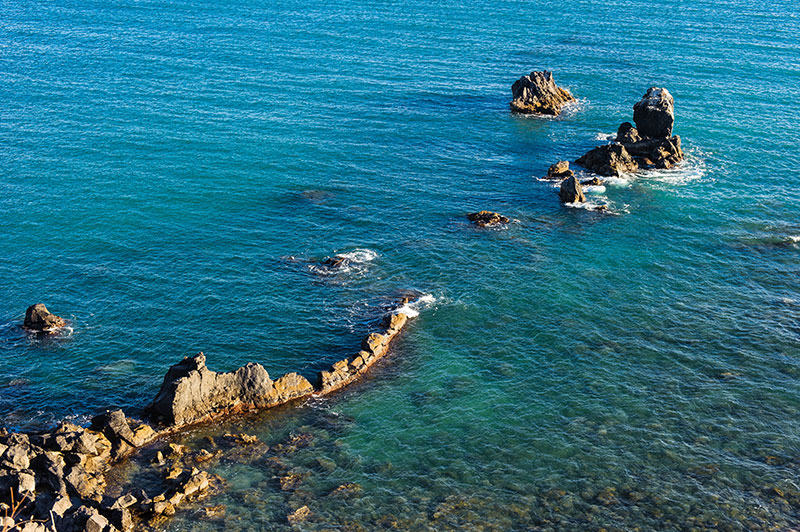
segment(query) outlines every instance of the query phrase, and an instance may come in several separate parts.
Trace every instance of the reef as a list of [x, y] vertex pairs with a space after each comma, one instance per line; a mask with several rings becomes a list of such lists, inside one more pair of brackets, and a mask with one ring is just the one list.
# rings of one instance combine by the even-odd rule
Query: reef
[[509, 105], [513, 112], [524, 114], [538, 114], [555, 116], [559, 115], [564, 105], [575, 100], [569, 90], [557, 86], [550, 71], [534, 71], [527, 75], [522, 77], [512, 85], [512, 100]]
[[44, 304], [38, 303], [28, 307], [23, 324], [24, 328], [30, 331], [43, 332], [51, 332], [61, 327], [65, 326], [66, 323], [64, 319], [50, 312]]
[[[364, 340], [358, 353], [334, 364], [329, 370], [320, 372], [314, 384], [298, 373], [290, 373], [272, 381], [263, 366], [252, 362], [232, 372], [215, 372], [207, 368], [204, 353], [188, 357], [169, 368], [155, 399], [145, 410], [147, 420], [130, 418], [121, 410], [107, 411], [93, 418], [88, 428], [65, 422], [50, 431], [23, 433], [0, 430], [0, 515], [0, 530], [18, 530], [22, 532], [107, 532], [139, 530], [163, 523], [182, 503], [198, 500], [220, 490], [224, 480], [194, 466], [215, 456], [207, 451], [186, 458], [186, 449], [174, 444], [156, 453], [155, 464], [163, 468], [163, 479], [157, 493], [148, 493], [141, 489], [129, 489], [119, 497], [109, 497], [106, 492], [107, 478], [113, 468], [154, 442], [196, 424], [240, 413], [266, 409], [312, 396], [322, 396], [353, 383], [377, 361], [388, 353], [390, 345], [413, 316], [403, 311], [411, 300], [405, 297]], [[243, 434], [226, 436], [235, 447], [257, 447], [258, 439]], [[41, 316], [35, 323], [56, 323], [43, 305], [36, 305], [34, 317]], [[308, 516], [299, 511], [289, 517], [290, 521], [299, 521]], [[282, 484], [299, 483], [301, 478], [287, 478]], [[210, 506], [206, 513], [222, 511]]]

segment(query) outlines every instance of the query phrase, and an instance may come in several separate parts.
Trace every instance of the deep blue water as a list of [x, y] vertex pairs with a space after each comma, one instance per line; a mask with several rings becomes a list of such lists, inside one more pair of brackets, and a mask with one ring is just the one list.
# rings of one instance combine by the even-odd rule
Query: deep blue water
[[[343, 428], [318, 434], [319, 445], [296, 459], [301, 468], [327, 452], [341, 465], [333, 473], [316, 470], [307, 483], [314, 517], [307, 530], [633, 530], [785, 530], [800, 522], [800, 199], [796, 188], [800, 165], [800, 8], [795, 2], [705, 1], [452, 2], [146, 1], [62, 2], [0, 2], [0, 423], [20, 430], [44, 426], [66, 417], [82, 420], [110, 405], [135, 411], [151, 401], [169, 364], [202, 349], [216, 370], [258, 361], [274, 376], [297, 369], [309, 376], [354, 350], [381, 306], [408, 288], [435, 296], [386, 360], [365, 382], [328, 400], [242, 422], [268, 440], [316, 425], [317, 418], [333, 411], [349, 421]], [[677, 170], [637, 174], [612, 183], [591, 201], [610, 204], [612, 215], [560, 206], [551, 184], [537, 180], [556, 159], [575, 159], [631, 119], [632, 105], [653, 84], [670, 89], [687, 159]], [[227, 465], [219, 468], [230, 484], [224, 521], [203, 523], [178, 515], [174, 530], [281, 530], [297, 501], [275, 489], [260, 465]], [[580, 99], [557, 119], [512, 116], [508, 110], [511, 83], [528, 71], [547, 68]], [[18, 329], [27, 306], [38, 301], [71, 321], [72, 332], [48, 338], [31, 337]], [[503, 230], [475, 230], [463, 215], [479, 209], [498, 210], [516, 221]], [[307, 262], [350, 251], [365, 260], [334, 276], [321, 274]], [[362, 496], [344, 506], [321, 495], [345, 480], [363, 485]]]

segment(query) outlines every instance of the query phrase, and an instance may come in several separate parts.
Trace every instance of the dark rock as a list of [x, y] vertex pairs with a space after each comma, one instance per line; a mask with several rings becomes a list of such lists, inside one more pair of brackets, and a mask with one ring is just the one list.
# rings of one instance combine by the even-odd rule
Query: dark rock
[[114, 502], [110, 507], [112, 510], [128, 508], [134, 505], [138, 502], [137, 497], [129, 493], [117, 498]]
[[556, 180], [560, 180], [565, 179], [574, 175], [574, 172], [570, 169], [570, 165], [568, 161], [558, 161], [558, 162], [550, 166], [546, 175], [544, 179]]
[[326, 258], [321, 264], [330, 268], [339, 268], [347, 265], [347, 258], [337, 255], [335, 256]]
[[533, 114], [558, 115], [565, 104], [575, 100], [568, 90], [559, 87], [555, 84], [551, 71], [533, 71], [530, 75], [524, 76], [515, 82], [512, 86], [512, 99], [510, 106], [512, 111], [525, 114]]
[[133, 531], [134, 525], [130, 510], [127, 508], [120, 508], [111, 510], [111, 522], [116, 529], [125, 532]]
[[633, 172], [639, 169], [639, 165], [631, 156], [623, 145], [616, 143], [612, 144], [600, 146], [591, 150], [578, 159], [576, 163], [598, 174], [608, 176], [618, 176], [626, 172]]
[[683, 153], [681, 147], [681, 140], [679, 136], [641, 140], [637, 142], [623, 145], [624, 147], [631, 156], [643, 167], [670, 168], [679, 162], [683, 159]]
[[48, 332], [65, 325], [65, 320], [58, 316], [49, 312], [44, 304], [39, 303], [31, 306], [27, 309], [23, 327], [32, 331]]
[[666, 88], [650, 87], [640, 101], [635, 104], [633, 117], [640, 135], [644, 137], [657, 138], [671, 136], [674, 122], [674, 101], [672, 96]]
[[475, 213], [467, 214], [467, 218], [476, 225], [480, 227], [493, 226], [510, 223], [508, 218], [495, 212], [485, 210]]
[[615, 142], [623, 144], [628, 144], [638, 142], [642, 140], [641, 136], [639, 134], [637, 129], [629, 122], [624, 122], [619, 126]]
[[580, 182], [573, 176], [563, 181], [559, 191], [559, 199], [564, 203], [585, 202], [585, 199]]
[[118, 440], [123, 440], [133, 447], [135, 438], [134, 434], [122, 409], [113, 411], [108, 411], [91, 419], [91, 428], [96, 431], [101, 432], [113, 443]]
[[209, 418], [227, 411], [239, 411], [270, 406], [308, 395], [313, 392], [313, 386], [304, 378], [296, 374], [289, 374], [274, 382], [270, 379], [266, 370], [260, 364], [250, 363], [233, 372], [219, 373], [208, 370], [204, 353], [200, 353], [193, 357], [187, 357], [169, 369], [157, 397], [148, 409], [153, 416], [169, 424], [183, 425]]
[[600, 178], [596, 177], [593, 177], [593, 178], [581, 181], [581, 185], [585, 187], [586, 186], [599, 186], [603, 184], [603, 182]]

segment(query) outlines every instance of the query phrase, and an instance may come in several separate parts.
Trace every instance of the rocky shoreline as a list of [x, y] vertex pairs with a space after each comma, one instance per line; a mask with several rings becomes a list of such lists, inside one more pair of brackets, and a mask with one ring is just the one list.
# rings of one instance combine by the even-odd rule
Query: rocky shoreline
[[[273, 381], [261, 364], [250, 363], [232, 372], [215, 372], [207, 368], [204, 353], [186, 358], [169, 368], [155, 400], [145, 409], [147, 420], [130, 418], [121, 410], [108, 411], [93, 418], [88, 429], [65, 421], [49, 432], [15, 433], [0, 429], [0, 514], [0, 529], [4, 532], [127, 532], [163, 522], [181, 503], [198, 500], [218, 490], [223, 483], [223, 479], [194, 467], [187, 467], [186, 451], [171, 445], [166, 457], [160, 450], [156, 456], [157, 465], [164, 466], [164, 480], [157, 494], [132, 487], [119, 497], [106, 497], [107, 476], [114, 467], [150, 444], [195, 425], [237, 414], [262, 410], [314, 396], [324, 396], [353, 383], [390, 350], [391, 343], [415, 315], [403, 311], [412, 300], [404, 297], [363, 341], [360, 352], [335, 363], [327, 370], [319, 372], [314, 384], [297, 373], [290, 373]], [[41, 333], [51, 333], [66, 322], [39, 304], [28, 308], [24, 328]], [[246, 435], [230, 435], [236, 445], [249, 445], [257, 442]], [[191, 456], [195, 465], [212, 456]], [[302, 519], [301, 513], [289, 517], [290, 521]]]

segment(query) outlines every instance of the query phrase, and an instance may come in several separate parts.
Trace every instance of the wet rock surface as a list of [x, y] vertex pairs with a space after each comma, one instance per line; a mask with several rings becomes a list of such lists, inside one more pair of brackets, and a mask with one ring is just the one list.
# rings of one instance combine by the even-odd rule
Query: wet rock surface
[[522, 77], [512, 85], [512, 100], [509, 106], [513, 112], [524, 114], [539, 114], [556, 116], [560, 113], [564, 105], [576, 100], [568, 90], [557, 86], [550, 71], [534, 71], [527, 75]]
[[577, 160], [576, 163], [598, 174], [606, 176], [618, 176], [625, 173], [638, 171], [639, 165], [622, 144], [613, 144], [600, 146], [591, 150]]
[[27, 310], [23, 325], [24, 328], [30, 331], [43, 332], [50, 332], [64, 326], [66, 323], [64, 319], [50, 312], [44, 304], [40, 303], [29, 306]]
[[553, 180], [561, 180], [566, 179], [573, 176], [574, 172], [570, 168], [570, 163], [567, 161], [559, 161], [549, 167], [546, 176], [542, 179]]

